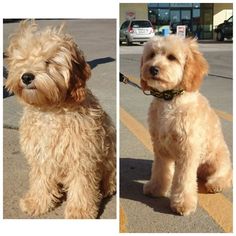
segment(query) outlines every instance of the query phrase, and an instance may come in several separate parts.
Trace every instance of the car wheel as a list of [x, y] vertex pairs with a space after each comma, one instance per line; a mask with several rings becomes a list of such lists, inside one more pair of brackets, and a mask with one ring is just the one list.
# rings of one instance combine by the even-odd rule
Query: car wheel
[[127, 36], [126, 38], [126, 42], [127, 46], [130, 46], [132, 44], [129, 40]]
[[217, 40], [219, 41], [223, 41], [224, 40], [224, 36], [222, 32], [220, 31], [218, 32], [217, 33]]

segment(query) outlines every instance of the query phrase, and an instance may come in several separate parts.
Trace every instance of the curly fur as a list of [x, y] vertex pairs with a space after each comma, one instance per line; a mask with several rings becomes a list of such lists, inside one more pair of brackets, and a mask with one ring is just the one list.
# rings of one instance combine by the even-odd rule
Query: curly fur
[[[30, 189], [20, 201], [20, 206], [23, 211], [31, 215], [38, 215], [43, 214], [54, 208], [62, 199], [64, 192], [67, 192], [67, 202], [65, 213], [65, 218], [96, 218], [102, 197], [110, 196], [116, 191], [115, 178], [115, 129], [110, 118], [101, 107], [98, 101], [86, 87], [86, 81], [90, 76], [90, 67], [86, 62], [83, 54], [70, 36], [63, 33], [62, 27], [58, 28], [49, 27], [45, 30], [39, 31], [35, 22], [22, 21], [18, 31], [11, 36], [9, 46], [7, 50], [7, 61], [9, 76], [6, 83], [6, 87], [17, 95], [24, 106], [24, 112], [20, 122], [20, 142], [22, 150], [30, 166]], [[35, 77], [28, 86], [21, 80], [24, 73], [33, 73]]]
[[[201, 95], [198, 91], [204, 76], [208, 70], [208, 65], [202, 54], [199, 52], [197, 43], [195, 39], [183, 39], [171, 34], [169, 37], [155, 37], [148, 42], [145, 46], [141, 62], [141, 85], [143, 90], [156, 89], [161, 91], [173, 89], [184, 89], [184, 94], [175, 97], [172, 101], [166, 101], [154, 98], [149, 109], [148, 121], [150, 134], [152, 139], [155, 158], [152, 168], [152, 173], [150, 181], [144, 185], [144, 193], [149, 195], [158, 196], [170, 196], [172, 210], [182, 215], [187, 215], [195, 211], [197, 204], [197, 177], [204, 179], [207, 191], [213, 193], [222, 191], [223, 189], [231, 186], [232, 178], [232, 171], [229, 151], [223, 136], [219, 119], [209, 104], [206, 98]], [[157, 75], [153, 76], [150, 71], [150, 66], [156, 66], [159, 71]]]

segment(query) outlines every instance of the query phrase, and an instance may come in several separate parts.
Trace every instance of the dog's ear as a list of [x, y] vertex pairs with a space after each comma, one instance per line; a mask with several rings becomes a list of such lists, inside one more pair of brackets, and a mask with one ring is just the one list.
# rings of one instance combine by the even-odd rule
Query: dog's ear
[[81, 102], [85, 98], [86, 94], [85, 85], [86, 87], [86, 80], [90, 79], [91, 73], [91, 69], [87, 62], [86, 62], [82, 51], [74, 47], [74, 49], [72, 52], [72, 67], [70, 75], [69, 86], [69, 92], [71, 97], [77, 102]]
[[202, 54], [198, 49], [198, 45], [196, 39], [188, 38], [186, 39], [185, 40], [186, 44], [188, 45], [187, 50], [186, 62], [185, 63], [183, 79], [181, 83], [181, 86], [184, 90], [189, 92], [198, 90], [204, 77], [208, 72], [208, 64]]
[[141, 57], [140, 68], [140, 84], [143, 91], [151, 90], [150, 89], [150, 87], [148, 86], [146, 81], [144, 79], [143, 81], [142, 74], [143, 60], [143, 56]]

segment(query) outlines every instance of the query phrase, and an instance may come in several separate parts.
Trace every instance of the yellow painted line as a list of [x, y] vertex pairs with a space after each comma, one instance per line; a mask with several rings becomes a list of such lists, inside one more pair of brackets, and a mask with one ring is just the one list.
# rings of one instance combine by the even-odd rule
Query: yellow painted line
[[151, 143], [150, 135], [146, 128], [143, 126], [134, 118], [127, 112], [124, 109], [120, 107], [120, 118], [123, 124], [140, 140], [148, 150], [152, 152], [152, 141]]
[[233, 121], [233, 116], [231, 114], [215, 109], [214, 109], [216, 113], [219, 117], [224, 119], [228, 121]]
[[[230, 114], [217, 109], [214, 109], [217, 115], [221, 118], [228, 121], [232, 122], [233, 120], [233, 116]], [[136, 78], [131, 76], [127, 76], [131, 81], [139, 85], [140, 85], [140, 80]]]
[[224, 195], [219, 193], [215, 194], [205, 194], [199, 193], [198, 196], [199, 201], [199, 205], [206, 211], [208, 212], [208, 213], [221, 228], [227, 233], [231, 233], [233, 229], [233, 215], [232, 204]]
[[127, 227], [126, 229], [127, 222], [127, 218], [124, 210], [121, 206], [120, 209], [120, 233], [127, 233]]
[[[219, 193], [217, 194], [204, 194], [198, 193], [199, 199], [199, 204], [212, 218], [225, 232], [232, 232], [232, 224], [233, 226], [232, 217], [232, 204], [224, 195]], [[121, 107], [120, 108], [120, 118], [122, 123], [136, 136], [138, 140], [142, 142], [145, 147], [150, 151], [153, 152], [152, 145], [149, 133], [146, 128], [126, 111]]]

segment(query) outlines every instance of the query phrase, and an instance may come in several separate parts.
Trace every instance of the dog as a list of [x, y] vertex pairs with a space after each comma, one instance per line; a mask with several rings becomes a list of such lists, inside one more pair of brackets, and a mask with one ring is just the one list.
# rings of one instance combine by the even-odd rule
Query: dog
[[232, 170], [229, 151], [224, 139], [219, 119], [205, 97], [199, 93], [199, 89], [204, 77], [208, 71], [208, 63], [199, 50], [196, 39], [190, 38], [183, 39], [175, 35], [171, 35], [167, 37], [155, 37], [148, 41], [144, 47], [143, 54], [141, 59], [140, 80], [141, 86], [144, 91], [148, 91], [155, 96], [149, 108], [148, 119], [149, 129], [155, 157], [152, 167], [151, 179], [143, 186], [144, 194], [154, 196], [163, 196], [170, 197], [170, 201], [171, 209], [176, 213], [182, 215], [188, 215], [196, 211], [197, 204], [197, 195], [198, 189], [197, 182], [197, 178], [204, 180], [206, 190], [210, 193], [222, 192], [223, 188], [231, 187], [232, 177]]
[[19, 129], [21, 148], [30, 166], [29, 180], [30, 184], [29, 190], [20, 201], [20, 207], [22, 211], [32, 216], [42, 215], [56, 207], [66, 195], [65, 218], [76, 219], [92, 219], [97, 217], [102, 198], [110, 196], [116, 192], [116, 133], [115, 128], [110, 118], [102, 108], [98, 100], [85, 85], [91, 74], [90, 66], [86, 62], [83, 52], [76, 44], [70, 35], [65, 34], [62, 27], [50, 27], [40, 30], [35, 22], [27, 20], [21, 22], [18, 31], [11, 35], [9, 45], [6, 52], [7, 57], [6, 61], [9, 74], [5, 85], [8, 90], [16, 95], [23, 104], [24, 110]]

